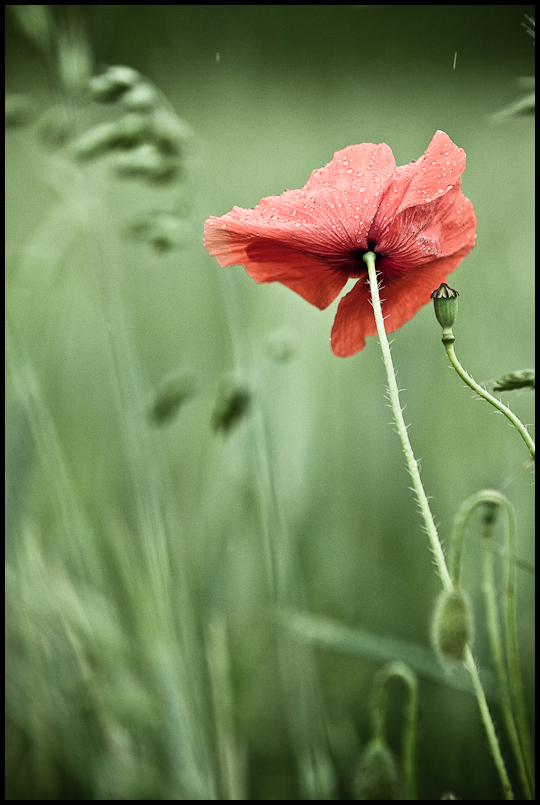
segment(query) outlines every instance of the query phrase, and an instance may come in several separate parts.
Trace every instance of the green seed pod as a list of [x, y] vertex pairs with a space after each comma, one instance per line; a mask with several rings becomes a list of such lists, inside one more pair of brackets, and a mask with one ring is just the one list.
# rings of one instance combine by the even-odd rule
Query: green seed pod
[[432, 292], [431, 297], [434, 301], [434, 308], [437, 319], [443, 328], [452, 328], [457, 317], [458, 307], [458, 292], [451, 288], [446, 283], [442, 283], [439, 288]]
[[472, 637], [472, 621], [468, 601], [463, 590], [442, 591], [435, 606], [432, 624], [432, 642], [443, 663], [453, 666], [463, 661], [466, 647]]
[[359, 761], [354, 782], [354, 792], [356, 800], [398, 800], [398, 774], [396, 762], [392, 753], [383, 738], [379, 737], [371, 740], [367, 746]]

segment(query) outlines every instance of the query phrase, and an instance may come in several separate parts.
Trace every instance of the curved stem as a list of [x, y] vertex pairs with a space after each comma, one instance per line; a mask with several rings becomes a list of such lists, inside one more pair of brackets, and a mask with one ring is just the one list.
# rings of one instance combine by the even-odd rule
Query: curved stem
[[535, 444], [523, 423], [519, 419], [511, 410], [483, 388], [463, 369], [455, 353], [454, 346], [454, 337], [450, 328], [443, 330], [443, 343], [450, 361], [455, 370], [465, 383], [481, 397], [492, 405], [498, 410], [505, 415], [518, 431], [525, 442], [533, 458], [535, 457]]
[[373, 725], [375, 737], [384, 737], [385, 711], [385, 692], [387, 684], [392, 677], [400, 677], [406, 685], [408, 696], [405, 708], [402, 743], [402, 761], [404, 788], [404, 799], [412, 801], [417, 799], [415, 776], [415, 753], [417, 733], [418, 709], [418, 683], [415, 675], [406, 664], [400, 661], [394, 661], [383, 667], [379, 672], [375, 680], [373, 694]]
[[474, 510], [480, 505], [485, 504], [502, 508], [506, 516], [506, 527], [503, 599], [507, 672], [504, 658], [499, 626], [493, 570], [493, 516], [488, 511], [484, 518], [483, 551], [484, 589], [488, 630], [492, 655], [499, 682], [502, 706], [507, 728], [523, 783], [527, 799], [534, 799], [534, 753], [528, 727], [517, 642], [516, 623], [516, 589], [515, 580], [516, 560], [515, 556], [516, 538], [515, 513], [511, 504], [503, 494], [496, 490], [487, 489], [474, 494], [464, 501], [455, 517], [451, 540], [453, 557], [452, 577], [456, 585], [459, 579], [462, 549], [467, 523]]
[[[502, 707], [507, 729], [525, 791], [526, 799], [533, 800], [533, 777], [531, 765], [527, 761], [526, 753], [528, 730], [525, 717], [524, 724], [517, 721], [523, 701], [521, 679], [517, 649], [515, 614], [515, 568], [513, 560], [515, 537], [515, 521], [510, 505], [503, 496], [488, 491], [485, 498], [481, 502], [489, 502], [494, 510], [496, 504], [506, 509], [508, 525], [507, 532], [507, 546], [505, 566], [504, 601], [508, 673], [505, 664], [500, 630], [496, 588], [494, 577], [492, 542], [494, 533], [494, 513], [487, 511], [484, 516], [483, 531], [483, 565], [484, 591], [488, 631], [493, 659], [499, 681]], [[512, 699], [516, 712], [516, 719], [512, 708]]]
[[[377, 272], [375, 265], [376, 255], [368, 251], [363, 258], [367, 266], [370, 289], [375, 319], [386, 371], [391, 404], [397, 429], [404, 451], [408, 469], [412, 479], [414, 489], [421, 511], [438, 571], [445, 589], [449, 591], [453, 589], [452, 580], [447, 565], [438, 534], [421, 479], [418, 464], [415, 458], [409, 438], [401, 407], [395, 373], [384, 323], [378, 286]], [[464, 663], [469, 672], [492, 753], [506, 799], [513, 800], [514, 796], [491, 716], [475, 662], [469, 647], [467, 646]]]

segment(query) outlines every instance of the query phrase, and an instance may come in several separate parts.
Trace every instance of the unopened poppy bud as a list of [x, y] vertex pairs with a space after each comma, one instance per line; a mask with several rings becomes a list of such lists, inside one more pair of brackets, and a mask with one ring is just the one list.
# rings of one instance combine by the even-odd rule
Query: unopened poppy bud
[[437, 319], [443, 328], [451, 328], [456, 320], [458, 308], [458, 302], [457, 298], [459, 295], [457, 291], [449, 287], [446, 283], [442, 283], [439, 288], [432, 292], [431, 297], [434, 301], [434, 308]]
[[394, 800], [398, 798], [398, 775], [397, 766], [393, 755], [383, 738], [378, 737], [371, 740], [360, 759], [354, 782], [355, 796], [357, 800]]
[[432, 624], [432, 639], [434, 646], [442, 661], [452, 666], [460, 662], [464, 659], [466, 647], [472, 636], [472, 623], [468, 601], [463, 590], [442, 591], [436, 604]]

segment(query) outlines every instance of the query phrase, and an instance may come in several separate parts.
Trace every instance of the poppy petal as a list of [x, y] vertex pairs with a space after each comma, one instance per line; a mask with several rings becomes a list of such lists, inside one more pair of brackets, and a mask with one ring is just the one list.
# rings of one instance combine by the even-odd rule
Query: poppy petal
[[366, 278], [358, 281], [349, 293], [342, 297], [339, 303], [331, 333], [331, 348], [334, 354], [339, 357], [347, 357], [355, 354], [365, 348], [365, 337], [378, 333], [377, 332], [371, 300], [371, 296], [366, 271]]

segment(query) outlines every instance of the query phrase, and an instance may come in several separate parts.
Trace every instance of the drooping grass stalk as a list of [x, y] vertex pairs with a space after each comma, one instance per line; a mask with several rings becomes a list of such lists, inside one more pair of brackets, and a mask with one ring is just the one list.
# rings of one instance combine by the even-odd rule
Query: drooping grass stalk
[[[234, 366], [249, 383], [253, 396], [249, 411], [249, 435], [261, 530], [270, 600], [274, 614], [303, 609], [304, 599], [301, 576], [295, 571], [294, 549], [280, 503], [279, 494], [270, 455], [263, 394], [259, 394], [261, 380], [255, 370], [256, 362], [251, 345], [238, 329], [237, 322], [242, 320], [238, 289], [233, 287], [234, 279], [229, 273], [222, 276], [222, 289], [225, 314], [228, 320]], [[326, 723], [317, 680], [317, 671], [312, 647], [305, 644], [288, 631], [279, 627], [276, 636], [277, 652], [289, 731], [295, 755], [301, 789], [305, 799], [328, 799], [332, 797], [335, 783], [335, 774], [326, 743]]]
[[[376, 255], [368, 251], [363, 258], [367, 266], [373, 309], [387, 377], [389, 396], [396, 426], [402, 445], [407, 465], [424, 522], [439, 575], [445, 590], [452, 591], [453, 585], [442, 547], [421, 479], [418, 464], [412, 449], [402, 411], [396, 377], [385, 327], [380, 298], [376, 265]], [[471, 649], [466, 647], [464, 663], [469, 673], [487, 735], [490, 748], [506, 799], [513, 800], [514, 796], [492, 719]]]
[[[498, 678], [502, 708], [507, 729], [526, 796], [530, 800], [534, 799], [534, 759], [527, 721], [517, 643], [516, 621], [515, 546], [515, 515], [512, 506], [505, 496], [495, 490], [483, 490], [473, 495], [462, 504], [455, 518], [452, 536], [452, 543], [454, 560], [453, 569], [454, 581], [458, 578], [466, 526], [472, 513], [479, 506], [488, 506], [483, 519], [483, 582], [488, 632], [492, 656]], [[506, 515], [506, 533], [504, 585], [503, 592], [506, 650], [506, 662], [500, 632], [497, 598], [493, 567], [493, 525], [496, 507], [500, 507]]]

